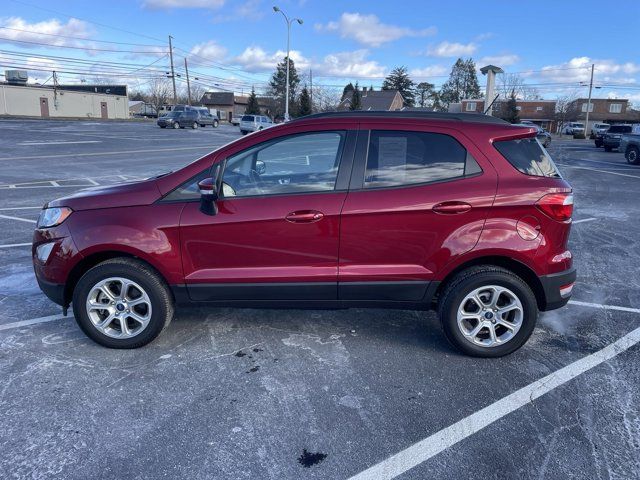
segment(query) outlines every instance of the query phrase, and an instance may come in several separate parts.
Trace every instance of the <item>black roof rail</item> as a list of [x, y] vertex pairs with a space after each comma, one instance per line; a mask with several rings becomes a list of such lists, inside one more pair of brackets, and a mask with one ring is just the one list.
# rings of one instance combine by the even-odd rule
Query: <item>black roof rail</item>
[[461, 113], [409, 111], [385, 111], [363, 110], [358, 110], [354, 111], [339, 111], [318, 113], [296, 118], [291, 121], [298, 121], [311, 119], [334, 118], [370, 117], [391, 118], [398, 118], [446, 120], [474, 123], [501, 124], [510, 124], [507, 121], [487, 115], [476, 113]]

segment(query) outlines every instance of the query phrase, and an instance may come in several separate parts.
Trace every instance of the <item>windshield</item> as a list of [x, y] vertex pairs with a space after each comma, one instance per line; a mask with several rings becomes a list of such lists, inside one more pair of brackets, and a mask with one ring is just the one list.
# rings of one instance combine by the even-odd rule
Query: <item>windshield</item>
[[633, 128], [629, 125], [614, 125], [609, 128], [608, 133], [631, 133], [632, 129]]

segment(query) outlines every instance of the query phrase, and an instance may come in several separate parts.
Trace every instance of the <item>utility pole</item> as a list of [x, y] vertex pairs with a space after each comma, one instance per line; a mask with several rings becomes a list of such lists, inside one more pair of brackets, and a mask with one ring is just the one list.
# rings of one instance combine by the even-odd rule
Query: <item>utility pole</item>
[[313, 113], [313, 79], [312, 72], [311, 68], [309, 73], [310, 83], [310, 105], [311, 113]]
[[588, 124], [589, 118], [589, 113], [591, 105], [591, 100], [593, 84], [594, 70], [595, 64], [592, 64], [591, 69], [591, 74], [589, 88], [588, 100], [587, 104], [586, 113], [585, 128], [584, 133], [586, 137], [587, 135]]
[[290, 59], [290, 35], [291, 25], [293, 21], [295, 21], [302, 26], [303, 20], [298, 18], [294, 18], [290, 19], [279, 7], [275, 6], [274, 5], [273, 10], [277, 13], [281, 13], [284, 17], [287, 24], [287, 36], [286, 77], [286, 90], [284, 122], [289, 122], [289, 92], [290, 88], [289, 81], [290, 69], [289, 71]]
[[190, 82], [188, 68], [187, 62], [187, 58], [185, 56], [184, 60], [184, 64], [185, 68], [187, 85], [188, 97], [188, 104], [190, 107], [192, 103], [191, 101], [191, 97]]
[[171, 75], [173, 87], [173, 95], [174, 105], [177, 104], [177, 95], [176, 90], [175, 75], [173, 57], [172, 41], [172, 37], [173, 36], [169, 35], [170, 62], [171, 70]]

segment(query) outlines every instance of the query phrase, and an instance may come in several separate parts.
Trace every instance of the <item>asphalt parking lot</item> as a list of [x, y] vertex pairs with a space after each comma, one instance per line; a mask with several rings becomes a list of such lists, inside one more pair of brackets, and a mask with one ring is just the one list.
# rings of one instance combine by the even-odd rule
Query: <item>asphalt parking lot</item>
[[219, 309], [182, 309], [166, 332], [145, 348], [129, 351], [103, 349], [86, 338], [38, 289], [32, 272], [29, 244], [39, 210], [46, 201], [89, 186], [123, 182], [178, 168], [240, 135], [235, 126], [194, 130], [160, 130], [151, 122], [0, 121], [0, 478], [56, 478], [345, 479], [360, 474], [359, 478], [443, 479], [532, 478], [628, 479], [640, 477], [640, 223], [638, 212], [640, 167], [627, 165], [621, 153], [605, 153], [588, 141], [554, 139], [549, 150], [575, 191], [576, 206], [570, 242], [579, 276], [571, 305], [542, 315], [531, 339], [522, 349], [504, 359], [486, 360], [460, 356], [447, 345], [434, 313], [360, 309], [334, 311]]

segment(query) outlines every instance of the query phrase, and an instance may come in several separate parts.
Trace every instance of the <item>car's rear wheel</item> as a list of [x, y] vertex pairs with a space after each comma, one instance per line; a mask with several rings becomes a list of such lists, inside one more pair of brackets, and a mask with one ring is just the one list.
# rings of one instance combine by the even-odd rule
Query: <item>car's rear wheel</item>
[[178, 123], [180, 122], [174, 122], [173, 124], [173, 128], [176, 129], [177, 129], [181, 128], [180, 124]]
[[77, 323], [86, 335], [101, 345], [111, 348], [135, 348], [140, 347], [152, 341], [169, 325], [174, 313], [173, 299], [170, 290], [162, 278], [152, 269], [141, 261], [127, 258], [117, 258], [102, 262], [85, 273], [78, 282], [73, 294], [73, 310]]
[[160, 125], [160, 128], [164, 128], [162, 129], [166, 128], [166, 126]]
[[640, 151], [637, 147], [633, 146], [630, 146], [627, 150], [625, 154], [625, 157], [628, 163], [631, 164], [636, 165], [640, 164]]
[[446, 337], [457, 349], [466, 354], [481, 357], [498, 357], [506, 355], [518, 349], [527, 341], [534, 329], [538, 312], [536, 299], [530, 287], [519, 277], [507, 269], [493, 266], [481, 266], [470, 268], [459, 273], [446, 285], [439, 301], [438, 312]]
[[218, 121], [214, 121], [212, 125], [213, 128], [218, 128], [219, 124], [219, 122]]

